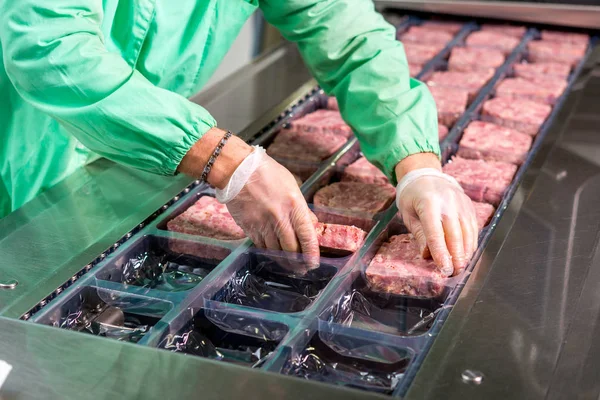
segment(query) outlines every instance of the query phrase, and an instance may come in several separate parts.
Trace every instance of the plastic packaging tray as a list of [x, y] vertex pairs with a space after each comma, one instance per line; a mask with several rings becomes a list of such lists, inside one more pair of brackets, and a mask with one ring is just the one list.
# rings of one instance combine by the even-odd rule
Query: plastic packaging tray
[[[506, 193], [490, 224], [481, 232], [478, 250], [463, 273], [446, 281], [443, 292], [434, 298], [383, 295], [370, 291], [364, 280], [364, 270], [380, 246], [389, 236], [407, 232], [396, 216], [395, 204], [376, 216], [314, 209], [321, 221], [356, 225], [369, 232], [362, 247], [355, 254], [342, 256], [323, 255], [319, 268], [308, 270], [301, 255], [255, 249], [249, 240], [225, 241], [172, 232], [165, 229], [167, 222], [185, 210], [201, 196], [214, 195], [213, 189], [195, 182], [118, 242], [53, 295], [32, 310], [34, 322], [94, 333], [161, 349], [228, 362], [263, 370], [398, 396], [404, 395], [475, 265], [561, 103], [562, 97], [539, 133], [529, 154]], [[493, 92], [494, 85], [509, 72], [511, 65], [523, 58], [527, 43], [537, 32], [530, 31], [488, 84], [484, 87], [442, 143], [445, 162], [453, 154], [465, 126], [478, 116], [479, 107]], [[339, 178], [340, 170], [360, 155], [356, 139], [351, 139], [344, 147], [316, 167], [316, 171], [301, 187], [309, 202], [316, 189]], [[256, 136], [254, 143], [267, 144], [282, 127], [295, 117], [323, 106], [323, 92], [316, 90], [299, 104], [293, 105], [285, 115], [272, 123]], [[139, 260], [144, 254], [153, 256], [162, 265], [173, 263], [183, 267], [155, 269], [153, 274], [129, 280], [124, 268], [130, 260]], [[261, 278], [258, 282], [272, 290], [271, 296], [239, 301], [235, 296], [225, 297], [227, 287], [241, 288], [241, 295], [252, 293], [244, 283], [256, 284], [249, 276]], [[423, 73], [443, 65], [452, 46], [460, 43], [475, 26], [466, 24], [453, 41], [425, 67]], [[183, 284], [173, 286], [172, 276], [164, 277], [165, 271], [183, 279]], [[580, 70], [580, 65], [572, 74], [571, 83]], [[412, 18], [401, 24], [415, 23]]]

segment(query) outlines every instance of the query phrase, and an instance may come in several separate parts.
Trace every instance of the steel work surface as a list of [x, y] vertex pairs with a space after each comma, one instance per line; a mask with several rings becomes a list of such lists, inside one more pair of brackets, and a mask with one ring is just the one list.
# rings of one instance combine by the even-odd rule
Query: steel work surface
[[[600, 232], [600, 214], [596, 206], [600, 191], [600, 139], [597, 134], [600, 118], [596, 101], [600, 96], [600, 49], [596, 50], [570, 94], [483, 255], [413, 383], [407, 399], [464, 398], [597, 398], [600, 391], [596, 355], [600, 347], [594, 340], [600, 307], [596, 293], [600, 278], [596, 250]], [[241, 368], [227, 364], [97, 338], [0, 317], [0, 357], [15, 366], [3, 389], [3, 399], [46, 398], [198, 398], [219, 398], [384, 398], [380, 396]], [[2, 222], [2, 254], [12, 255], [0, 267], [2, 280], [14, 273], [21, 282], [15, 291], [0, 291], [0, 302], [6, 316], [17, 317], [61, 280], [90, 260], [187, 184], [183, 180], [159, 181], [105, 162], [93, 165], [84, 176], [74, 176], [58, 191], [51, 191], [15, 217]], [[480, 386], [462, 384], [460, 376], [465, 369], [479, 370], [486, 376]], [[81, 219], [98, 231], [74, 230]], [[77, 203], [82, 218], [72, 216], [68, 205]], [[55, 221], [50, 236], [44, 222]], [[48, 267], [48, 260], [60, 259], [60, 265]], [[6, 243], [6, 239], [19, 235], [23, 240]], [[132, 192], [132, 198], [115, 194]]]

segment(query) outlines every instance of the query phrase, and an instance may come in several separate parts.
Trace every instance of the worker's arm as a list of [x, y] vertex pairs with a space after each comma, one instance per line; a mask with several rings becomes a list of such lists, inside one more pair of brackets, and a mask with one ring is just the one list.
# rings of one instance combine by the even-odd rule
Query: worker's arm
[[382, 16], [374, 11], [373, 1], [367, 0], [286, 0], [259, 0], [266, 19], [281, 31], [286, 38], [297, 43], [304, 58], [314, 76], [326, 92], [336, 96], [342, 115], [356, 132], [363, 152], [369, 161], [376, 165], [394, 182], [397, 178], [394, 170], [399, 161], [414, 153], [432, 153], [439, 156], [436, 107], [432, 97], [425, 85], [409, 77], [408, 65], [401, 43], [396, 40], [394, 28], [383, 20]]
[[215, 126], [216, 122], [206, 110], [181, 96], [153, 85], [118, 54], [107, 50], [101, 32], [102, 14], [102, 0], [63, 0], [59, 1], [27, 0], [0, 0], [0, 39], [2, 43], [6, 71], [18, 94], [36, 108], [51, 116], [88, 148], [105, 157], [123, 164], [155, 173], [167, 175], [174, 174], [183, 157], [205, 132]]

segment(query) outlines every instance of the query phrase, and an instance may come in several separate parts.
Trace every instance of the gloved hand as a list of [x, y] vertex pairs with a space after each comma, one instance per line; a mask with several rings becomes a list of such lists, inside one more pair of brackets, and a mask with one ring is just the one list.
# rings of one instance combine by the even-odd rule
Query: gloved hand
[[456, 275], [463, 270], [477, 247], [478, 229], [475, 210], [471, 200], [464, 193], [460, 185], [451, 177], [434, 168], [420, 168], [407, 173], [398, 184], [396, 202], [400, 213], [406, 226], [416, 238], [422, 250], [424, 258], [430, 254], [444, 276]]
[[319, 266], [319, 246], [314, 223], [315, 216], [309, 209], [292, 174], [266, 154], [264, 149], [256, 146], [253, 152], [237, 167], [224, 190], [217, 190], [217, 199], [225, 204], [236, 222], [257, 247], [294, 252], [303, 252], [310, 266]]

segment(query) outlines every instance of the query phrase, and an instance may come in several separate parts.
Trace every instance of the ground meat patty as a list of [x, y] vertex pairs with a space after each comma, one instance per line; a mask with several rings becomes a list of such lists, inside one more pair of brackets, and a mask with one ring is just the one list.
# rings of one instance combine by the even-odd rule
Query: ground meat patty
[[447, 126], [452, 126], [465, 111], [467, 106], [469, 95], [469, 91], [460, 88], [437, 86], [431, 86], [430, 90], [434, 98], [437, 107], [439, 124]]
[[496, 97], [522, 98], [551, 105], [555, 104], [557, 100], [565, 90], [568, 82], [564, 79], [552, 77], [548, 78], [543, 76], [535, 78], [535, 81], [522, 78], [507, 78], [500, 82], [496, 88]]
[[407, 43], [403, 43], [404, 48], [408, 62], [414, 64], [425, 64], [436, 56], [444, 47], [443, 45], [429, 44]]
[[431, 87], [437, 86], [458, 88], [467, 90], [469, 94], [469, 101], [473, 101], [477, 94], [481, 89], [492, 77], [495, 71], [494, 69], [490, 69], [467, 73], [454, 71], [438, 71], [433, 73], [427, 80], [427, 84]]
[[587, 44], [562, 43], [548, 40], [536, 40], [528, 43], [528, 57], [530, 61], [537, 62], [556, 62], [565, 63], [574, 66], [578, 64], [581, 61], [585, 54], [587, 49]]
[[459, 143], [458, 156], [470, 159], [479, 159], [489, 161], [503, 161], [519, 165], [523, 163], [530, 148], [532, 143], [532, 137], [528, 135], [515, 130], [491, 123], [479, 121], [473, 121], [467, 126]]
[[231, 250], [221, 247], [209, 244], [177, 239], [169, 239], [169, 249], [173, 252], [179, 254], [191, 255], [205, 260], [209, 260], [219, 262], [226, 258], [231, 252]]
[[535, 136], [546, 119], [552, 110], [551, 106], [523, 99], [517, 99], [500, 97], [496, 97], [483, 103], [482, 112], [485, 119], [496, 124], [517, 130], [530, 135]]
[[485, 202], [497, 206], [500, 202], [504, 193], [510, 184], [517, 170], [517, 166], [509, 163], [494, 161], [471, 160], [453, 156], [452, 160], [443, 167], [444, 172], [454, 177], [461, 185], [468, 196], [473, 200], [479, 202]]
[[348, 141], [345, 137], [327, 132], [315, 132], [299, 131], [293, 128], [291, 129], [284, 129], [279, 132], [272, 144], [267, 148], [267, 152], [272, 158], [317, 163], [328, 158], [344, 145]]
[[339, 111], [321, 109], [306, 115], [296, 120], [292, 121], [292, 127], [301, 132], [309, 132], [332, 133], [343, 137], [347, 139], [353, 135], [352, 130], [343, 120]]
[[339, 106], [336, 98], [334, 97], [328, 97], [327, 102], [327, 109], [330, 110], [339, 111]]
[[519, 63], [514, 66], [514, 72], [515, 76], [527, 79], [536, 79], [540, 77], [557, 78], [567, 79], [571, 70], [571, 65], [552, 62], [541, 62], [539, 63]]
[[429, 30], [434, 31], [447, 32], [453, 35], [457, 34], [464, 26], [462, 23], [458, 23], [438, 21], [424, 21], [420, 26]]
[[488, 31], [478, 31], [471, 34], [467, 37], [466, 42], [467, 46], [472, 47], [487, 47], [496, 49], [502, 52], [506, 55], [510, 54], [519, 44], [520, 40], [512, 36], [497, 32], [486, 30]]
[[477, 220], [479, 229], [483, 229], [489, 222], [493, 215], [495, 211], [495, 207], [487, 203], [473, 202], [476, 213]]
[[444, 139], [448, 134], [449, 131], [447, 127], [443, 125], [439, 124], [438, 125], [438, 136], [440, 141]]
[[245, 237], [243, 230], [235, 223], [226, 206], [218, 202], [215, 198], [208, 196], [203, 196], [184, 212], [167, 223], [167, 228], [171, 231], [223, 240], [237, 240]]
[[389, 242], [384, 242], [365, 271], [365, 276], [371, 290], [379, 292], [405, 296], [430, 298], [440, 296], [444, 290], [445, 279], [433, 261], [422, 257], [417, 240], [409, 233], [390, 237]]
[[365, 157], [360, 157], [358, 160], [346, 167], [342, 176], [342, 181], [360, 182], [372, 184], [389, 184], [389, 181], [385, 175], [376, 167], [370, 163], [368, 161]]
[[414, 77], [418, 74], [419, 74], [423, 67], [423, 65], [421, 64], [417, 64], [409, 63], [409, 73], [410, 77]]
[[324, 187], [315, 193], [314, 198], [314, 204], [320, 206], [374, 214], [384, 210], [391, 204], [395, 197], [395, 188], [391, 185], [382, 185], [368, 184], [360, 182], [337, 182]]
[[412, 26], [406, 32], [401, 34], [399, 39], [404, 42], [412, 42], [426, 44], [436, 44], [445, 45], [452, 40], [454, 35], [450, 33], [426, 27], [420, 26]]
[[501, 66], [505, 62], [505, 57], [503, 53], [494, 49], [471, 47], [457, 47], [452, 50], [450, 57], [448, 69], [454, 71], [470, 72], [482, 69], [487, 70], [491, 68], [495, 69]]
[[521, 38], [526, 32], [526, 27], [522, 26], [516, 26], [501, 24], [483, 24], [481, 28], [482, 31], [487, 31], [500, 33], [505, 35], [512, 36], [517, 38]]
[[317, 223], [316, 227], [317, 235], [320, 247], [322, 252], [333, 253], [345, 252], [349, 253], [353, 253], [357, 251], [363, 243], [367, 233], [358, 227], [334, 224]]
[[541, 35], [542, 40], [555, 41], [555, 42], [575, 44], [582, 45], [587, 45], [589, 41], [589, 35], [581, 33], [566, 32], [558, 31], [542, 30]]

